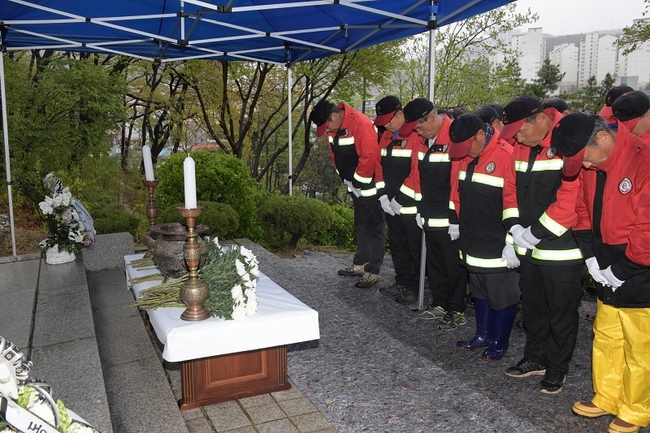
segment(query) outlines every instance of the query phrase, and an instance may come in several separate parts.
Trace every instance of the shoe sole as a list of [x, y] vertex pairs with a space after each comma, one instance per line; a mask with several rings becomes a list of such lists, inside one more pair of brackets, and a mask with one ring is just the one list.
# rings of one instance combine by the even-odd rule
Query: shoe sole
[[608, 433], [636, 433], [640, 431], [640, 427], [638, 426], [632, 426], [628, 427], [622, 426], [617, 425], [612, 422], [609, 426], [608, 429]]
[[550, 390], [544, 389], [540, 389], [540, 392], [545, 394], [552, 395], [558, 394], [562, 392], [563, 391], [563, 387], [562, 387], [557, 390]]
[[545, 375], [546, 371], [545, 368], [544, 370], [540, 370], [532, 371], [526, 373], [520, 374], [512, 374], [505, 371], [504, 372], [505, 375], [510, 377], [517, 378], [524, 378], [534, 376], [541, 376]]
[[[602, 416], [609, 415], [609, 412], [603, 410], [597, 407], [592, 408], [582, 405], [578, 406], [577, 403], [572, 406], [572, 412], [576, 415], [588, 418], [597, 418]], [[583, 406], [587, 409], [581, 409]]]
[[362, 276], [363, 274], [363, 272], [359, 273], [344, 273], [339, 271], [338, 274], [338, 275], [343, 276]]
[[366, 289], [372, 287], [376, 282], [375, 283], [367, 284], [361, 284], [357, 283], [356, 282], [355, 287], [360, 288]]

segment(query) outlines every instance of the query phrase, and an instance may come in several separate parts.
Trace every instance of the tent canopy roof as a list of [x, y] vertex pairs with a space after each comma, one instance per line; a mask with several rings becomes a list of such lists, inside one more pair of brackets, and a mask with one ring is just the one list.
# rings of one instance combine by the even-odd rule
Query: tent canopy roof
[[282, 64], [288, 64], [351, 51], [377, 44], [414, 35], [482, 13], [508, 3], [513, 0], [438, 0], [432, 2], [419, 0], [237, 0], [208, 2], [197, 0], [0, 0], [0, 26], [3, 48], [9, 50], [36, 49], [82, 52], [111, 53], [152, 60], [168, 61], [195, 58], [254, 61]]

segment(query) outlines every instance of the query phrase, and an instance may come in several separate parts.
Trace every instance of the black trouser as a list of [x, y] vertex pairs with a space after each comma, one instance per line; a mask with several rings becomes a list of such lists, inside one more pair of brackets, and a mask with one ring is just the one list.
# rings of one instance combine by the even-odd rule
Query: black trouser
[[408, 214], [406, 215], [386, 215], [386, 222], [388, 227], [389, 245], [394, 267], [396, 283], [405, 287], [414, 292], [418, 290], [422, 235], [422, 231], [417, 224], [415, 215]]
[[466, 309], [464, 301], [468, 278], [466, 269], [460, 265], [459, 248], [459, 240], [452, 241], [446, 229], [438, 231], [425, 231], [427, 254], [426, 260], [429, 284], [432, 295], [432, 305], [441, 306], [447, 310], [462, 312]]
[[357, 250], [352, 261], [356, 265], [365, 265], [365, 271], [375, 274], [379, 274], [380, 268], [385, 252], [385, 232], [384, 213], [376, 196], [369, 198], [359, 198], [353, 195], [354, 213], [354, 220], [357, 243]]
[[581, 281], [583, 269], [583, 264], [560, 266], [543, 266], [532, 264], [522, 260], [520, 266], [521, 276], [520, 283], [522, 294], [522, 308], [526, 332], [526, 342], [523, 356], [534, 362], [545, 366], [549, 369], [566, 374], [569, 368], [569, 364], [575, 347], [577, 337], [579, 316], [578, 309], [583, 292]]

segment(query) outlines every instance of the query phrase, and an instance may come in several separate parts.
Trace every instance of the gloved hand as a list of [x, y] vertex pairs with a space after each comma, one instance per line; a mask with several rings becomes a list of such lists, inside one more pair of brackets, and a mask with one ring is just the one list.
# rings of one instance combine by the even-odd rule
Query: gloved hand
[[7, 397], [14, 399], [18, 399], [18, 393], [16, 375], [15, 369], [14, 365], [7, 360], [3, 357], [0, 357], [0, 394]]
[[520, 225], [518, 224], [511, 227], [510, 231], [513, 237], [514, 243], [524, 248], [529, 249], [533, 249], [536, 244], [541, 241], [532, 235], [530, 227], [525, 229]]
[[391, 207], [390, 201], [387, 196], [385, 194], [379, 197], [379, 201], [384, 212], [390, 215], [395, 215], [395, 213]]
[[416, 219], [416, 223], [421, 230], [423, 227], [421, 215], [420, 213], [417, 213], [415, 217]]
[[518, 258], [514, 249], [514, 246], [510, 244], [506, 244], [503, 249], [501, 258], [506, 264], [507, 268], [516, 268], [520, 266], [520, 262]]
[[605, 285], [607, 281], [602, 274], [604, 272], [600, 268], [596, 257], [591, 257], [587, 259], [586, 258], [585, 262], [587, 266], [589, 274], [590, 274], [594, 281], [599, 283]]
[[621, 286], [624, 282], [625, 281], [620, 280], [614, 275], [612, 271], [611, 266], [608, 267], [602, 271], [602, 274], [603, 278], [607, 281], [603, 284], [612, 288], [612, 291], [614, 291]]
[[448, 233], [452, 241], [458, 240], [460, 235], [459, 228], [459, 224], [450, 224], [449, 226]]
[[400, 215], [402, 206], [397, 202], [395, 198], [393, 198], [390, 203], [390, 205], [395, 215]]
[[357, 198], [360, 197], [361, 193], [359, 188], [354, 187], [351, 181], [345, 180], [344, 181], [345, 185], [346, 185], [352, 194], [354, 194]]

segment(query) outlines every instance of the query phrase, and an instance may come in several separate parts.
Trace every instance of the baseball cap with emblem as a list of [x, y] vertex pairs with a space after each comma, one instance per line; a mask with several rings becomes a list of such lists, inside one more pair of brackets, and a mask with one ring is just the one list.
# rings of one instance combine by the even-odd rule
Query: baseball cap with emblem
[[464, 114], [455, 118], [451, 124], [450, 127], [449, 133], [451, 141], [449, 149], [449, 157], [453, 159], [465, 158], [470, 152], [474, 137], [480, 129], [485, 131], [486, 127], [486, 123], [476, 114]]
[[335, 106], [334, 104], [326, 100], [320, 100], [311, 112], [309, 116], [310, 121], [314, 123], [317, 127], [316, 134], [317, 137], [321, 137], [326, 132], [327, 122]]
[[562, 155], [563, 159], [562, 173], [568, 177], [573, 177], [578, 174], [583, 162], [585, 152], [585, 148], [594, 130], [596, 116], [582, 113], [572, 113], [562, 118], [555, 126], [552, 131], [551, 142], [551, 146]]
[[377, 126], [383, 126], [390, 122], [393, 117], [397, 111], [402, 110], [402, 106], [400, 100], [396, 97], [391, 95], [383, 98], [378, 101], [375, 106], [376, 113], [377, 115], [373, 123]]
[[541, 112], [543, 112], [542, 103], [536, 97], [528, 96], [518, 96], [507, 104], [504, 108], [502, 122], [504, 123], [504, 127], [500, 133], [500, 138], [507, 139], [514, 137], [521, 128], [526, 118]]
[[480, 117], [483, 122], [490, 124], [496, 120], [500, 120], [500, 117], [497, 111], [493, 105], [488, 104], [480, 107], [475, 113], [478, 117]]
[[613, 102], [612, 107], [613, 115], [631, 131], [632, 131], [639, 121], [641, 117], [650, 109], [650, 98], [642, 91], [631, 91], [623, 94]]
[[544, 110], [548, 108], [554, 108], [559, 112], [561, 113], [567, 110], [568, 110], [568, 105], [566, 101], [564, 99], [560, 98], [548, 98], [542, 105], [542, 106]]
[[611, 88], [607, 93], [605, 97], [605, 104], [598, 114], [602, 117], [609, 117], [613, 116], [612, 107], [613, 102], [620, 96], [625, 93], [635, 90], [629, 86], [623, 85]]
[[423, 118], [433, 111], [435, 108], [434, 104], [426, 98], [416, 98], [404, 106], [403, 111], [406, 123], [400, 128], [400, 135], [405, 136], [409, 135], [417, 124], [419, 120]]

